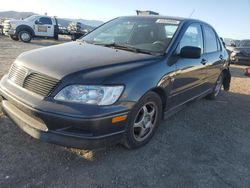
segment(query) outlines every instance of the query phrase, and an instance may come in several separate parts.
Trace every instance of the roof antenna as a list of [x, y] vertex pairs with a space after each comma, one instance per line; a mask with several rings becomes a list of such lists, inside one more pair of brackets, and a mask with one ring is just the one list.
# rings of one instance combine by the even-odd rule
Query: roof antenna
[[195, 11], [195, 9], [193, 9], [189, 16], [190, 19], [193, 15]]

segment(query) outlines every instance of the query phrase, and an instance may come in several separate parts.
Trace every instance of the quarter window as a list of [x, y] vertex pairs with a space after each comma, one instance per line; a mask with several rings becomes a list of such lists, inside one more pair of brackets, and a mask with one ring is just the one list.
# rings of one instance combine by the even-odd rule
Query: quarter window
[[215, 34], [215, 33], [211, 27], [205, 26], [204, 26], [205, 42], [205, 52], [208, 53], [214, 52], [218, 51], [217, 38]]
[[181, 48], [185, 47], [186, 46], [198, 47], [201, 48], [201, 52], [203, 52], [203, 42], [201, 26], [198, 24], [191, 24], [187, 29], [183, 37], [180, 42], [179, 49], [178, 47], [178, 52], [180, 52]]

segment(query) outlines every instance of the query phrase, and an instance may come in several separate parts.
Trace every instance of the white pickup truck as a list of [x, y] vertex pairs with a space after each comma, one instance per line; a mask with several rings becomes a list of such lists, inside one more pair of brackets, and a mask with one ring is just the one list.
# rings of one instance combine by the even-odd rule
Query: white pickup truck
[[34, 15], [22, 20], [8, 20], [3, 23], [4, 27], [3, 32], [5, 35], [9, 35], [11, 39], [16, 40], [20, 40], [24, 42], [30, 42], [32, 38], [37, 37], [53, 38], [58, 39], [58, 25], [57, 20], [58, 19], [47, 16], [39, 15]]

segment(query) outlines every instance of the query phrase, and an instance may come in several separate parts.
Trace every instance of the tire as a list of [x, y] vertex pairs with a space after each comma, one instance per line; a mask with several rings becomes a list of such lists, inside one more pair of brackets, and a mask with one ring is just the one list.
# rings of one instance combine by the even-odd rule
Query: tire
[[214, 83], [213, 92], [206, 96], [207, 99], [212, 100], [216, 99], [216, 97], [220, 94], [221, 88], [223, 84], [223, 80], [224, 78], [223, 73], [221, 73], [218, 78], [215, 84]]
[[148, 93], [144, 95], [134, 107], [131, 112], [130, 114], [130, 118], [128, 126], [126, 128], [125, 137], [123, 143], [124, 146], [129, 149], [133, 149], [138, 148], [148, 143], [153, 136], [159, 124], [162, 114], [162, 102], [160, 96], [154, 92], [148, 92]]
[[19, 40], [18, 36], [12, 35], [10, 35], [10, 38], [15, 41], [19, 41]]
[[20, 31], [18, 34], [19, 39], [23, 42], [28, 43], [31, 41], [32, 37], [31, 33], [28, 31], [22, 30], [24, 31]]

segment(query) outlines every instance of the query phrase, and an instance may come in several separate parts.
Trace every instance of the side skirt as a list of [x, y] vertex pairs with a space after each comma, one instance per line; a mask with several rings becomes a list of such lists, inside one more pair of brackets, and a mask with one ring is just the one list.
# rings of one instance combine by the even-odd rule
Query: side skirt
[[185, 108], [187, 106], [193, 102], [203, 98], [212, 92], [212, 88], [211, 88], [207, 90], [198, 95], [197, 95], [182, 103], [164, 112], [164, 116], [163, 119], [165, 120], [170, 117], [174, 114]]

